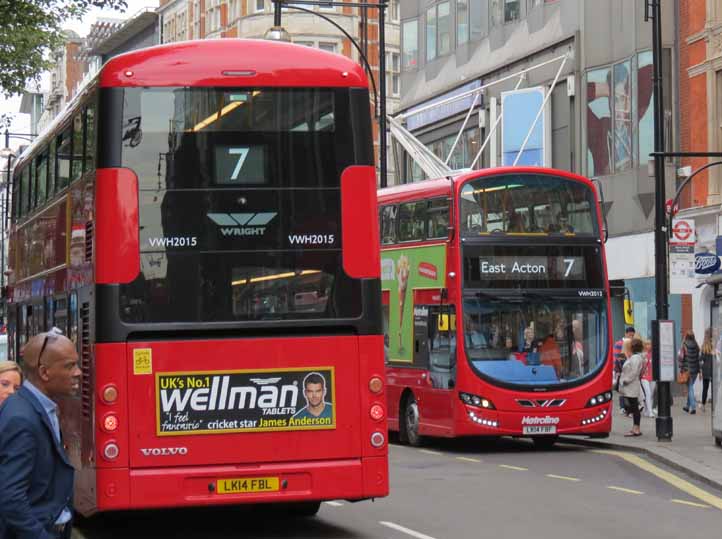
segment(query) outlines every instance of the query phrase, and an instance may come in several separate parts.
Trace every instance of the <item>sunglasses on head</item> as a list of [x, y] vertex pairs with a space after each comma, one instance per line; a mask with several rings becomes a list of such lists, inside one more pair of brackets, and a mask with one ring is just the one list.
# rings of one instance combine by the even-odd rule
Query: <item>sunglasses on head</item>
[[41, 366], [40, 360], [42, 355], [46, 348], [50, 339], [55, 340], [58, 336], [62, 336], [63, 334], [62, 330], [56, 327], [53, 327], [47, 332], [45, 334], [44, 340], [38, 356], [38, 367]]

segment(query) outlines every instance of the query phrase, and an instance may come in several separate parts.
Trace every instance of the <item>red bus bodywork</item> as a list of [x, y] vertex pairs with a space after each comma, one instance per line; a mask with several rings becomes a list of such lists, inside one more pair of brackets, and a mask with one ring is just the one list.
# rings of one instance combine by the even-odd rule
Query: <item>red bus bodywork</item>
[[[62, 425], [68, 453], [77, 470], [74, 508], [85, 515], [112, 510], [269, 502], [315, 502], [330, 499], [359, 500], [387, 496], [388, 484], [383, 347], [381, 331], [355, 335], [346, 320], [342, 327], [308, 332], [259, 324], [213, 324], [184, 327], [176, 332], [166, 329], [153, 339], [153, 327], [137, 327], [122, 341], [97, 340], [106, 315], [96, 304], [101, 291], [134, 281], [140, 272], [139, 219], [139, 180], [132, 169], [113, 167], [96, 169], [57, 194], [57, 200], [34, 216], [14, 220], [10, 241], [12, 278], [8, 287], [15, 355], [29, 336], [52, 325], [50, 316], [37, 316], [39, 305], [62, 292], [64, 298], [77, 297], [77, 320], [68, 320], [69, 336], [78, 342], [83, 373], [82, 396], [62, 403]], [[267, 41], [224, 39], [180, 43], [132, 52], [110, 60], [76, 105], [92, 90], [154, 86], [299, 88], [367, 88], [367, 78], [359, 65], [343, 57], [300, 46]], [[214, 372], [233, 373], [315, 370], [320, 367], [334, 374], [334, 428], [320, 429], [189, 434], [160, 432], [158, 384], [164, 373], [211, 376]], [[375, 168], [364, 163], [346, 168], [340, 180], [344, 270], [351, 278], [379, 282]], [[18, 170], [71, 119], [55, 121], [49, 135], [41, 135], [18, 165]], [[220, 481], [240, 480], [257, 481], [249, 492], [219, 493]], [[372, 305], [361, 316], [380, 328], [380, 316]], [[73, 262], [71, 238], [80, 237], [81, 261]], [[51, 256], [39, 257], [31, 251], [33, 243], [44, 245]], [[277, 489], [268, 489], [267, 478], [277, 482]], [[100, 131], [105, 120], [101, 113], [97, 123]], [[76, 111], [71, 103], [66, 119]]]
[[[456, 356], [456, 384], [450, 389], [434, 387], [429, 370], [386, 362], [389, 427], [391, 431], [401, 431], [402, 441], [405, 437], [403, 420], [406, 405], [412, 397], [418, 405], [418, 434], [424, 436], [447, 437], [474, 436], [522, 436], [522, 425], [552, 420], [556, 426], [556, 435], [579, 435], [607, 437], [611, 429], [611, 387], [612, 373], [611, 320], [607, 314], [607, 352], [603, 366], [592, 379], [568, 389], [553, 389], [542, 391], [524, 391], [502, 387], [483, 379], [475, 373], [466, 359], [460, 338]], [[550, 174], [584, 184], [594, 195], [594, 200], [598, 202], [596, 186], [586, 178], [564, 171], [532, 167], [502, 167], [466, 173], [446, 179], [436, 179], [379, 190], [379, 208], [388, 205], [443, 197], [451, 200], [450, 213], [451, 232], [448, 239], [406, 243], [399, 245], [382, 246], [382, 259], [384, 251], [409, 247], [444, 245], [446, 266], [445, 289], [413, 290], [414, 303], [456, 305], [458, 314], [462, 299], [462, 278], [459, 211], [459, 197], [462, 186], [469, 180], [507, 174]], [[464, 403], [459, 397], [460, 392], [484, 396], [493, 402], [494, 409], [486, 409]], [[609, 314], [609, 289], [603, 248], [598, 262], [603, 268], [606, 307]], [[596, 406], [588, 406], [590, 399], [601, 394], [607, 394], [605, 402]], [[595, 209], [598, 231], [603, 230], [600, 206], [597, 202]], [[461, 336], [463, 329], [462, 316], [456, 316], [456, 334]], [[389, 304], [388, 292], [383, 290], [384, 306]], [[527, 400], [533, 407], [521, 406], [519, 400]], [[535, 440], [541, 442], [554, 440], [547, 436]]]

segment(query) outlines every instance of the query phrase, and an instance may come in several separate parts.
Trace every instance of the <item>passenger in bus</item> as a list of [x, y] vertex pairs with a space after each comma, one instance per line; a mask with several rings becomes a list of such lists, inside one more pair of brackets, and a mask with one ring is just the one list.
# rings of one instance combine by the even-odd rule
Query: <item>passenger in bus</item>
[[540, 364], [551, 366], [553, 367], [558, 378], [561, 378], [562, 370], [561, 355], [560, 350], [553, 333], [548, 333], [546, 337], [542, 341], [540, 349]]
[[25, 382], [16, 394], [5, 402], [0, 412], [0, 475], [3, 479], [3, 487], [0, 491], [0, 537], [7, 539], [31, 537], [41, 539], [69, 538], [71, 534], [72, 502], [74, 470], [63, 448], [57, 402], [66, 397], [73, 397], [77, 394], [82, 373], [78, 366], [78, 356], [74, 343], [56, 330], [34, 336], [23, 349]]
[[467, 348], [476, 349], [486, 348], [488, 344], [487, 340], [476, 323], [472, 319], [471, 317], [465, 317], [465, 343]]
[[508, 213], [508, 221], [507, 232], [516, 233], [522, 233], [526, 231], [525, 226], [524, 217], [513, 208], [511, 208]]
[[22, 374], [19, 365], [13, 361], [4, 360], [0, 362], [0, 405], [11, 395], [15, 393], [20, 387], [22, 383]]

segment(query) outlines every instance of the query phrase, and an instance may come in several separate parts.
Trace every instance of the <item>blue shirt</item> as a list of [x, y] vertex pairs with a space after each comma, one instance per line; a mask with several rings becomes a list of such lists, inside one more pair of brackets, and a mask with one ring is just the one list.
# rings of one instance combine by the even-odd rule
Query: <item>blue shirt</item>
[[[48, 418], [53, 429], [53, 433], [58, 444], [61, 444], [60, 427], [58, 416], [58, 405], [48, 397], [27, 379], [22, 383], [38, 400], [42, 406]], [[55, 522], [55, 524], [65, 524], [71, 520], [72, 514], [69, 507], [65, 507]]]

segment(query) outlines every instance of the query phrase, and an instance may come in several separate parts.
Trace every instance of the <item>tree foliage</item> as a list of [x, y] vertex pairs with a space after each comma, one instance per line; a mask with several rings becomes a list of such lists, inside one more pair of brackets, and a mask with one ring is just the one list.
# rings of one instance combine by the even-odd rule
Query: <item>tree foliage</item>
[[51, 63], [49, 53], [63, 43], [62, 25], [65, 21], [82, 18], [92, 7], [116, 9], [122, 10], [127, 7], [125, 0], [0, 0], [0, 90], [7, 96], [24, 92], [27, 83], [38, 78], [42, 72], [50, 67]]

